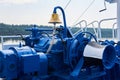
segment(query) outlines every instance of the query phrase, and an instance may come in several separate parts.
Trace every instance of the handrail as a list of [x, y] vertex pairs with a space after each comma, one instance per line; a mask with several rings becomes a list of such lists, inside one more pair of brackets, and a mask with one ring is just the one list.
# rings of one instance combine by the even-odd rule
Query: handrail
[[[80, 25], [81, 30], [83, 31], [83, 28], [85, 29], [86, 32], [87, 22], [86, 20], [83, 20], [79, 22], [76, 25]], [[83, 21], [85, 23], [85, 26], [84, 27], [82, 26]], [[82, 27], [83, 27], [83, 28]]]
[[98, 38], [101, 39], [101, 24], [103, 21], [114, 20], [118, 18], [109, 18], [107, 19], [103, 19], [99, 22], [98, 27]]
[[[79, 30], [73, 34], [75, 35], [81, 31], [84, 31], [85, 30], [86, 32], [87, 28], [87, 21], [85, 20], [83, 20], [74, 25], [79, 25], [80, 26], [80, 30]], [[84, 21], [85, 25], [82, 29], [82, 24]]]
[[114, 40], [115, 38], [115, 25], [118, 23], [114, 23], [112, 29], [112, 36]]
[[94, 23], [95, 23], [99, 24], [100, 23], [96, 20], [92, 22], [87, 25], [87, 26], [92, 25], [93, 29], [94, 32], [96, 37], [98, 38], [98, 34], [95, 28]]
[[79, 24], [81, 29], [79, 30], [75, 33], [73, 34], [75, 35], [81, 31], [83, 31], [83, 29], [81, 25], [83, 21], [85, 24], [84, 31], [87, 31], [88, 26], [92, 25], [94, 28], [93, 29], [96, 36], [97, 38], [98, 36], [97, 31], [95, 29], [94, 23], [98, 23], [96, 24], [100, 23], [96, 20], [88, 24], [87, 25], [87, 21], [85, 20], [83, 20], [81, 21], [75, 25], [78, 25]]
[[74, 25], [76, 25], [80, 24], [80, 26], [83, 21], [87, 26], [87, 21], [86, 20], [82, 20], [76, 24]]
[[[83, 29], [86, 31], [88, 26], [92, 25], [94, 32], [97, 38], [99, 39], [103, 38], [101, 36], [101, 26], [102, 22], [107, 21], [109, 21], [117, 19], [118, 18], [110, 18], [106, 19], [103, 19], [99, 21], [96, 20], [88, 24], [87, 25], [87, 21], [85, 20], [83, 20], [77, 23], [76, 25], [80, 25], [80, 27], [81, 29], [74, 33], [75, 36], [77, 34], [81, 31], [83, 31]], [[115, 33], [113, 29], [112, 36], [114, 39], [115, 37]], [[97, 31], [95, 28], [95, 23], [99, 24], [98, 25]], [[85, 24], [84, 28], [82, 28], [82, 25], [83, 21]], [[112, 25], [115, 26], [115, 24]]]

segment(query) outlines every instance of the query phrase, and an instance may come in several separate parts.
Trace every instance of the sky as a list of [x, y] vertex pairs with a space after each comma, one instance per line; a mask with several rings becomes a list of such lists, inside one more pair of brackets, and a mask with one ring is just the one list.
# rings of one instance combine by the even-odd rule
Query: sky
[[[101, 19], [108, 18], [112, 18], [116, 17], [116, 3], [111, 4], [107, 3], [106, 2], [107, 10], [103, 12], [98, 12], [102, 9], [104, 9], [104, 0], [95, 0], [94, 2], [84, 14], [83, 13], [88, 7], [93, 0], [71, 0], [70, 4], [65, 8], [65, 7], [70, 0], [0, 0], [0, 23], [13, 24], [29, 24], [46, 25], [50, 25], [48, 23], [51, 17], [51, 15], [53, 11], [54, 7], [59, 6], [60, 6], [65, 9], [64, 12], [65, 10], [67, 25], [69, 26], [74, 25], [80, 21], [82, 20], [86, 20], [89, 24], [92, 21], [96, 20], [100, 21]], [[60, 10], [57, 10], [58, 14], [61, 14]], [[60, 16], [61, 21], [63, 21], [62, 18], [62, 16]]]

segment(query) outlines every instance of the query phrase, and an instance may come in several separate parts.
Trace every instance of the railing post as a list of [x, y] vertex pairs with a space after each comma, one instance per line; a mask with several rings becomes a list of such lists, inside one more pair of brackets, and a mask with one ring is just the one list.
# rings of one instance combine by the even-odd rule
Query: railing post
[[115, 38], [115, 25], [118, 23], [114, 23], [112, 29], [112, 35], [114, 41]]
[[101, 39], [101, 24], [103, 21], [114, 20], [118, 18], [109, 18], [107, 19], [103, 19], [99, 22], [98, 29], [99, 35], [99, 39]]

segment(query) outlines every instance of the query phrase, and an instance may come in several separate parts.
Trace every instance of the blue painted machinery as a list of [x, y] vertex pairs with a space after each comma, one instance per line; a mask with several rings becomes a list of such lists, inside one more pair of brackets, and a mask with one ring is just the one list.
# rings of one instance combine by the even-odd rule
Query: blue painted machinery
[[[95, 36], [89, 32], [79, 32], [78, 34], [74, 35], [73, 35], [69, 29], [66, 24], [65, 14], [62, 8], [58, 6], [56, 8], [55, 6], [50, 23], [54, 23], [54, 28], [52, 29], [42, 29], [35, 26], [32, 28], [26, 29], [26, 31], [31, 31], [31, 34], [23, 39], [25, 41], [25, 45], [18, 47], [11, 47], [7, 50], [4, 50], [0, 51], [0, 77], [9, 80], [118, 80], [120, 79], [119, 75], [116, 75], [116, 73], [114, 69], [116, 69], [115, 64], [116, 58], [116, 50], [114, 46], [115, 45], [107, 44], [108, 45], [99, 44]], [[63, 17], [64, 26], [60, 26], [56, 27], [56, 24], [61, 22], [60, 21], [57, 14], [57, 9], [59, 9], [62, 11]], [[51, 36], [48, 34], [52, 32]], [[94, 42], [91, 40], [94, 39]], [[118, 67], [117, 69], [119, 69], [119, 65]]]

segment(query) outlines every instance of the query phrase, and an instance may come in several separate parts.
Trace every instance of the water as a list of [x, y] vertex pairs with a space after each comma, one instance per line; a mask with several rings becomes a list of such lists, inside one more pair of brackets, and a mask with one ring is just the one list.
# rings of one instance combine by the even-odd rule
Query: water
[[[8, 49], [10, 47], [15, 46], [19, 46], [20, 43], [24, 44], [24, 41], [20, 40], [8, 40], [4, 42], [2, 43], [4, 44], [0, 43], [0, 50], [4, 49]], [[3, 45], [3, 46], [2, 47], [2, 45]]]

